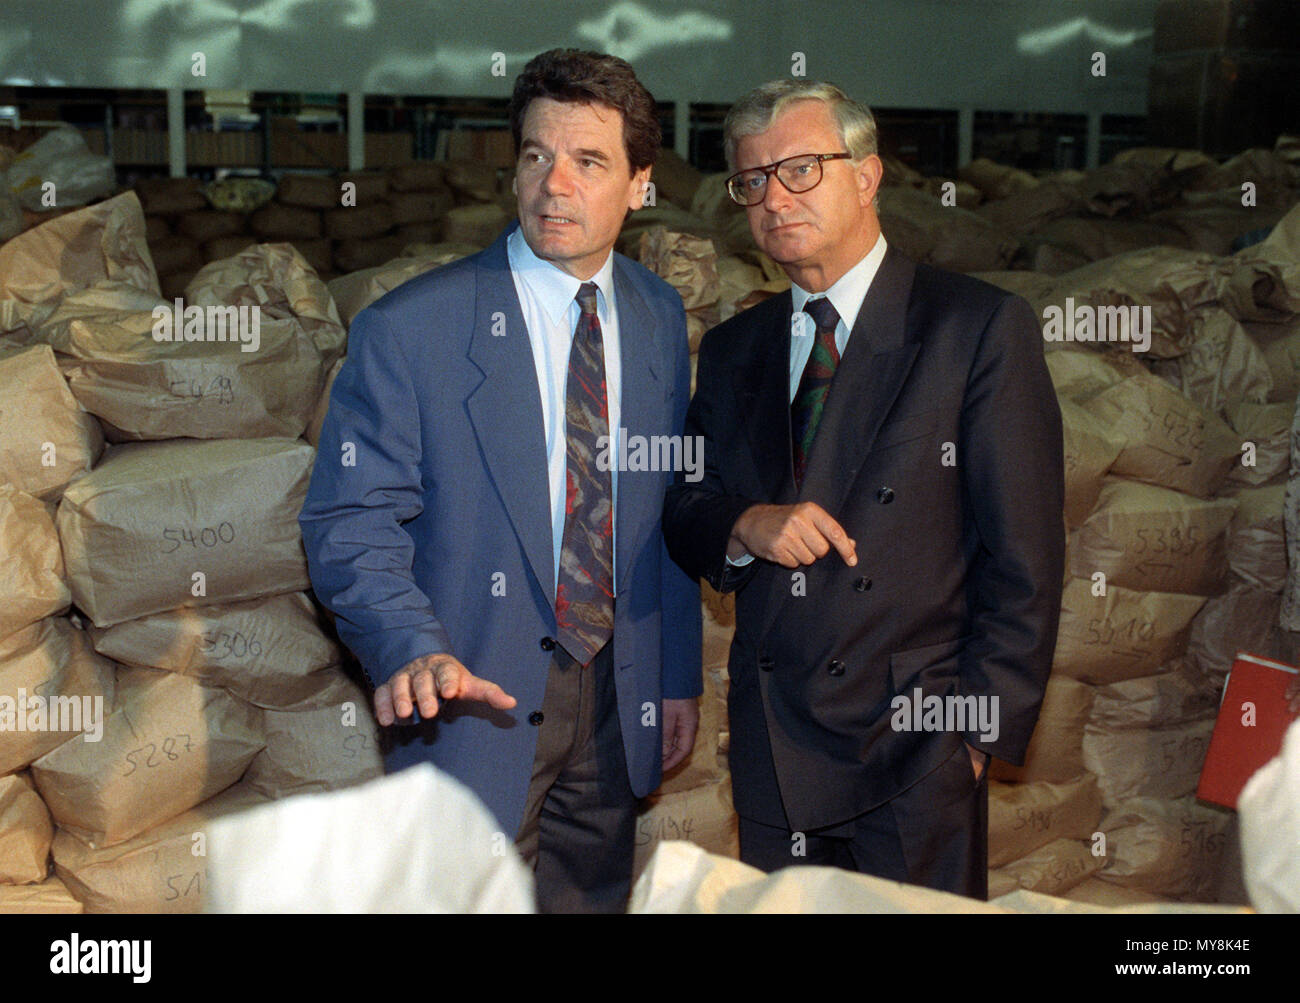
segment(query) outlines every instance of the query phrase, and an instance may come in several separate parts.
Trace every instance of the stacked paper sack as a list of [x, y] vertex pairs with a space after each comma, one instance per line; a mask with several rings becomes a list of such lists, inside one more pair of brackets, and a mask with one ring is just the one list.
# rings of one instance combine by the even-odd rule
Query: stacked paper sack
[[[11, 701], [0, 739], [0, 910], [198, 911], [205, 881], [205, 826], [226, 811], [293, 793], [347, 786], [382, 773], [375, 726], [364, 694], [342, 669], [344, 658], [305, 591], [310, 585], [296, 521], [315, 452], [301, 437], [319, 405], [327, 372], [343, 352], [346, 332], [325, 286], [297, 252], [285, 245], [262, 245], [203, 269], [185, 290], [185, 305], [236, 307], [234, 313], [181, 315], [161, 296], [136, 195], [127, 193], [29, 231], [0, 248], [0, 401], [0, 593], [0, 713]], [[220, 323], [226, 340], [209, 340]]]
[[[344, 362], [346, 324], [364, 307], [400, 282], [487, 245], [510, 217], [509, 180], [467, 164], [415, 164], [382, 174], [285, 180], [278, 192], [171, 181], [142, 186], [147, 217], [131, 193], [57, 219], [0, 246], [0, 409], [17, 419], [0, 422], [0, 571], [10, 603], [0, 615], [0, 693], [103, 698], [103, 735], [92, 743], [83, 730], [0, 733], [0, 908], [198, 909], [207, 818], [296, 790], [347, 785], [380, 772], [371, 717], [310, 601], [296, 519], [332, 377]], [[1289, 433], [1300, 373], [1300, 171], [1292, 140], [1218, 164], [1190, 151], [1130, 151], [1100, 170], [1040, 177], [978, 161], [954, 179], [924, 178], [891, 159], [879, 203], [887, 240], [918, 260], [973, 273], [1026, 296], [1038, 312], [1124, 307], [1147, 344], [1046, 341], [1066, 428], [1069, 565], [1054, 672], [1025, 765], [993, 764], [990, 813], [991, 895], [1017, 887], [1103, 903], [1241, 900], [1216, 879], [1233, 873], [1234, 818], [1191, 798], [1223, 677], [1238, 647], [1288, 661], [1290, 637], [1276, 626], [1285, 573], [1281, 518]], [[789, 286], [781, 271], [753, 246], [744, 212], [727, 202], [720, 175], [704, 176], [665, 150], [655, 171], [656, 197], [630, 220], [618, 244], [682, 292], [693, 350], [707, 327]], [[696, 751], [646, 804], [637, 829], [638, 872], [660, 841], [685, 838], [726, 857], [738, 852], [727, 770], [726, 659], [735, 617], [730, 599], [705, 590], [705, 689]], [[1235, 237], [1278, 224], [1269, 240], [1230, 254]], [[338, 211], [340, 183], [354, 180], [358, 205]], [[157, 340], [154, 325], [170, 309], [173, 340]], [[188, 330], [175, 299], [205, 312]], [[255, 352], [246, 312], [259, 306]], [[223, 322], [240, 337], [209, 342]]]

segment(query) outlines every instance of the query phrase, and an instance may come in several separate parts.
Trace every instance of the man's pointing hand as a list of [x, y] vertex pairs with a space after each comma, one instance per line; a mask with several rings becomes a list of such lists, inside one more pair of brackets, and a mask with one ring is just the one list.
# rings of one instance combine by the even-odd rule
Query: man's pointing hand
[[727, 554], [734, 560], [746, 553], [791, 568], [808, 565], [835, 549], [850, 567], [857, 565], [856, 544], [833, 517], [813, 501], [792, 505], [755, 504], [741, 513], [732, 529]]
[[390, 680], [375, 690], [374, 701], [376, 718], [381, 726], [391, 725], [396, 719], [409, 717], [417, 705], [421, 716], [427, 719], [437, 716], [440, 700], [459, 699], [482, 701], [495, 708], [504, 710], [516, 707], [517, 701], [497, 684], [475, 676], [453, 656], [446, 654], [434, 654], [420, 657], [403, 666]]

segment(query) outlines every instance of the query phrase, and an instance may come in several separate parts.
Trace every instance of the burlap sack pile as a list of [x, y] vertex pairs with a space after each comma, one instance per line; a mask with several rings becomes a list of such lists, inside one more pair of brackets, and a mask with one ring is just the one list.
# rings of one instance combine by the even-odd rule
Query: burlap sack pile
[[[1065, 590], [1053, 675], [1026, 763], [1020, 768], [994, 763], [991, 776], [1005, 780], [1093, 778], [1108, 814], [1085, 843], [1051, 840], [1023, 855], [1023, 865], [995, 867], [991, 882], [1066, 894], [1111, 882], [1149, 897], [1210, 902], [1221, 892], [1216, 879], [1234, 831], [1226, 814], [1193, 801], [1224, 675], [1239, 648], [1286, 659], [1293, 646], [1274, 624], [1284, 576], [1281, 481], [1289, 425], [1286, 404], [1269, 405], [1273, 381], [1249, 324], [1263, 324], [1292, 307], [1287, 293], [1290, 216], [1274, 240], [1232, 260], [1194, 250], [1140, 249], [1056, 277], [1052, 283], [988, 276], [1029, 296], [1040, 313], [1046, 305], [1152, 306], [1151, 352], [1134, 354], [1128, 345], [1048, 345], [1048, 364], [1061, 401], [1065, 436], [1069, 580]], [[1063, 679], [1077, 688], [1067, 702]]]
[[285, 174], [271, 197], [230, 202], [192, 179], [158, 179], [139, 182], [136, 187], [145, 208], [150, 248], [154, 253], [164, 297], [181, 296], [201, 266], [234, 256], [252, 244], [291, 244], [324, 282], [345, 274], [379, 266], [399, 256], [408, 244], [458, 241], [486, 247], [514, 216], [514, 199], [507, 179], [498, 178], [495, 170], [473, 161], [419, 161], [384, 171], [346, 172], [331, 175]]
[[720, 321], [719, 301], [721, 292], [716, 253], [712, 241], [687, 234], [672, 233], [662, 226], [654, 226], [642, 234], [639, 250], [639, 262], [670, 283], [681, 297], [686, 312], [687, 330], [691, 353], [697, 352], [703, 333]]
[[[261, 316], [257, 350], [243, 353], [239, 342], [154, 339], [152, 307], [164, 304], [145, 237], [147, 223], [132, 192], [30, 230], [1, 247], [0, 317], [7, 335], [0, 351], [0, 387], [20, 420], [0, 422], [0, 699], [0, 910], [49, 911], [199, 910], [204, 876], [199, 822], [172, 820], [221, 808], [232, 788], [255, 801], [360, 782], [383, 772], [368, 698], [341, 669], [346, 656], [304, 590], [309, 586], [297, 520], [315, 452], [298, 437], [318, 410], [326, 375], [344, 356], [346, 329], [317, 271], [289, 244], [259, 244], [202, 270], [190, 280], [185, 303], [202, 309], [256, 307]], [[185, 233], [228, 233], [230, 209], [187, 223]], [[156, 205], [184, 204], [184, 192], [162, 185]], [[103, 448], [105, 431], [111, 440], [154, 439]]]
[[[1019, 266], [1056, 274], [1127, 252], [1160, 246], [1206, 252], [1217, 257], [1231, 254], [1236, 236], [1276, 223], [1300, 198], [1300, 170], [1278, 151], [1250, 150], [1220, 166], [1198, 151], [1139, 148], [1125, 151], [1097, 170], [1038, 177], [981, 159], [961, 170], [960, 176], [980, 189], [984, 199], [978, 206], [958, 202], [999, 226], [1023, 247]], [[1243, 205], [1242, 183], [1255, 184], [1254, 205]]]

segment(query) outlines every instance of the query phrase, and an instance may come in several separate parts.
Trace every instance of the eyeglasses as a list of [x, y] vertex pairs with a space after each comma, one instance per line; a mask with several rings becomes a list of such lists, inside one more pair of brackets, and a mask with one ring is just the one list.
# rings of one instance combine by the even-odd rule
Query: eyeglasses
[[732, 201], [741, 206], [751, 206], [761, 203], [765, 198], [769, 176], [774, 174], [790, 193], [802, 193], [810, 190], [819, 184], [823, 176], [822, 161], [852, 158], [849, 152], [796, 155], [766, 166], [745, 170], [731, 176], [726, 181], [727, 190]]

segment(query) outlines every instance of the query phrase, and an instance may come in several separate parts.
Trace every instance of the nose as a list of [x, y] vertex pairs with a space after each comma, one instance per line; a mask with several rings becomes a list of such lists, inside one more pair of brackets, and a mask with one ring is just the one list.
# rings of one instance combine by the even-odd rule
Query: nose
[[570, 167], [564, 158], [556, 158], [544, 175], [541, 186], [544, 193], [548, 195], [564, 194], [570, 192], [573, 186], [573, 175]]
[[763, 206], [767, 211], [777, 213], [784, 211], [793, 205], [793, 196], [774, 173], [768, 176], [764, 192]]

